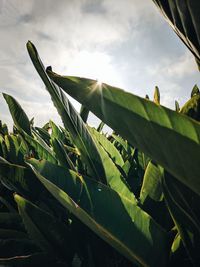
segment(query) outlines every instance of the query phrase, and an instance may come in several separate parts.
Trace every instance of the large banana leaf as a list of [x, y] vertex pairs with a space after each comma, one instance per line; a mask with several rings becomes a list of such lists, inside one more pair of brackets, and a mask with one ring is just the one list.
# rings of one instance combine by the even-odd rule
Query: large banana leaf
[[47, 75], [44, 67], [33, 44], [29, 41], [27, 44], [27, 48], [32, 61], [38, 73], [46, 86], [47, 90], [51, 96], [52, 100], [60, 115], [64, 125], [69, 132], [72, 140], [79, 150], [83, 161], [86, 163], [90, 173], [93, 178], [106, 182], [105, 173], [96, 145], [94, 141], [88, 131], [85, 124], [78, 113], [71, 104], [65, 95], [60, 88], [51, 81]]
[[82, 78], [66, 76], [60, 76], [55, 73], [48, 71], [50, 77], [69, 94], [81, 103], [85, 105], [96, 115], [109, 126], [111, 127], [134, 146], [138, 148], [158, 163], [172, 174], [178, 179], [193, 190], [200, 195], [199, 169], [200, 163], [200, 124], [183, 115], [162, 106], [157, 105], [146, 99], [144, 99], [122, 90], [105, 84], [98, 86], [94, 80]]
[[31, 135], [31, 132], [29, 120], [26, 114], [20, 105], [13, 97], [9, 95], [4, 93], [3, 96], [5, 99], [7, 103], [11, 114], [14, 122], [16, 126], [19, 130], [23, 129], [28, 135]]
[[34, 65], [44, 82], [48, 91], [52, 97], [52, 99], [58, 111], [61, 115], [64, 124], [71, 134], [72, 139], [79, 150], [84, 163], [87, 163], [87, 167], [90, 167], [92, 178], [102, 181], [107, 184], [108, 183], [113, 189], [122, 194], [126, 197], [135, 202], [135, 197], [128, 187], [120, 172], [111, 159], [107, 153], [101, 146], [98, 142], [95, 142], [95, 140], [90, 133], [79, 115], [68, 100], [60, 88], [52, 82], [47, 75], [43, 66], [41, 62], [38, 54], [34, 46], [29, 41], [27, 45], [29, 53]]
[[197, 63], [200, 69], [200, 15], [199, 17], [200, 11], [200, 4], [199, 0], [173, 0], [175, 1], [169, 0], [152, 0], [157, 6], [165, 17], [172, 28], [193, 54], [195, 56]]
[[[113, 158], [110, 156], [109, 151], [110, 149], [110, 153], [113, 153], [112, 148], [113, 144], [110, 144], [110, 148], [109, 149], [107, 145], [107, 149], [100, 144], [100, 141], [97, 145], [100, 156], [102, 160], [106, 175], [106, 179], [108, 184], [114, 190], [119, 193], [123, 196], [129, 199], [132, 203], [136, 203], [137, 202], [135, 196], [131, 190], [127, 182], [122, 175], [120, 171], [113, 161]], [[95, 131], [90, 131], [93, 136], [94, 133], [94, 140], [95, 138], [98, 143], [98, 134], [95, 134]]]
[[108, 187], [94, 180], [85, 177], [81, 177], [73, 171], [68, 171], [59, 166], [51, 164], [44, 160], [40, 161], [29, 159], [28, 161], [38, 178], [58, 201], [92, 230], [131, 261], [136, 262], [143, 266], [165, 266], [166, 262], [167, 244], [167, 237], [165, 232], [160, 226], [156, 224], [148, 214], [143, 211], [136, 205], [130, 202], [128, 199], [124, 198]]

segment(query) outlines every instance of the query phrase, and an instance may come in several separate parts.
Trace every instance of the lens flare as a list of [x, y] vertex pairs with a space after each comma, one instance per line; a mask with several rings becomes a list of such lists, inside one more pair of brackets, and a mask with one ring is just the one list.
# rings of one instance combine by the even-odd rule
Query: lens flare
[[102, 85], [102, 80], [98, 79], [97, 80], [97, 85], [100, 86]]

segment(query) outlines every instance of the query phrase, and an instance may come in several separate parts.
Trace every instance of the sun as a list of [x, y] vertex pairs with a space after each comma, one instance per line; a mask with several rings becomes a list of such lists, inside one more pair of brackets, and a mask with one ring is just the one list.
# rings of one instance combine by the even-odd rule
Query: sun
[[100, 86], [101, 86], [103, 82], [102, 81], [101, 79], [97, 79], [97, 85]]
[[120, 80], [120, 76], [116, 68], [112, 63], [112, 59], [110, 55], [109, 55], [104, 52], [98, 52], [80, 51], [80, 52], [76, 54], [76, 55], [70, 63], [70, 65], [68, 68], [68, 73], [72, 74], [74, 76], [84, 77], [93, 79], [97, 81], [98, 86], [102, 85], [102, 83], [106, 83], [110, 85], [117, 86], [121, 85]]

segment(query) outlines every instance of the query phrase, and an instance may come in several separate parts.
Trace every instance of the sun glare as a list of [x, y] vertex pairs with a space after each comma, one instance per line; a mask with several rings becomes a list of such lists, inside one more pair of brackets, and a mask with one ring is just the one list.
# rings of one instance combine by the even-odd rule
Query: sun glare
[[97, 79], [97, 85], [101, 86], [102, 85], [102, 81], [99, 79]]
[[99, 86], [103, 84], [101, 83], [106, 83], [115, 86], [119, 86], [121, 85], [120, 76], [112, 63], [110, 56], [103, 52], [96, 52], [80, 51], [71, 63], [71, 67], [69, 68], [69, 72], [70, 72], [75, 76], [85, 77], [93, 79], [97, 81], [95, 84]]

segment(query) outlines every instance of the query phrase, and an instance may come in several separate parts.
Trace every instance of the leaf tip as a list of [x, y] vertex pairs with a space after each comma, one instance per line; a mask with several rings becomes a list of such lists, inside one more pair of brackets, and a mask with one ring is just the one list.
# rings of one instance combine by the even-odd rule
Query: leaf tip
[[29, 40], [26, 45], [28, 52], [31, 58], [33, 55], [36, 56], [38, 55], [36, 48], [33, 43]]
[[3, 96], [7, 103], [8, 101], [9, 97], [11, 100], [12, 98], [13, 97], [5, 93], [2, 93]]
[[47, 66], [46, 71], [48, 72], [52, 72], [52, 66]]
[[19, 195], [16, 193], [14, 193], [14, 199], [17, 204], [19, 204], [22, 200], [23, 202], [23, 198]]

